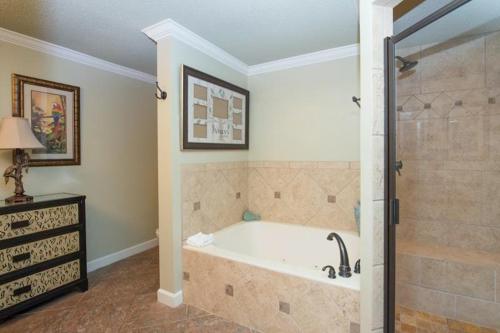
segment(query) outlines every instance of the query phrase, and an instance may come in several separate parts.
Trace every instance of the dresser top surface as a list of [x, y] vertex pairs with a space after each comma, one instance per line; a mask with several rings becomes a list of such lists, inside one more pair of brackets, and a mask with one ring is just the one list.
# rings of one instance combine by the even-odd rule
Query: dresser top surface
[[33, 200], [28, 202], [18, 203], [6, 203], [5, 200], [0, 200], [0, 209], [10, 207], [15, 207], [19, 206], [35, 204], [39, 203], [50, 202], [60, 200], [71, 199], [75, 199], [85, 197], [83, 196], [78, 194], [62, 193], [53, 193], [55, 194], [38, 195], [33, 197]]

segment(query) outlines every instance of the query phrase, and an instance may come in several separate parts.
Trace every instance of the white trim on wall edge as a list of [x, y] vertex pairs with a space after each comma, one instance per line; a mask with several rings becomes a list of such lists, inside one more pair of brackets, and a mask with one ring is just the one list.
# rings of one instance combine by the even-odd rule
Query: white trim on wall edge
[[359, 55], [359, 44], [355, 44], [338, 47], [305, 54], [254, 65], [248, 65], [219, 47], [178, 23], [171, 19], [166, 19], [143, 29], [142, 32], [155, 42], [165, 38], [172, 37], [194, 48], [235, 70], [248, 76], [298, 67], [350, 57]]
[[179, 291], [175, 293], [172, 293], [166, 290], [162, 289], [158, 289], [157, 294], [157, 298], [158, 302], [166, 305], [172, 308], [174, 308], [180, 306], [183, 302], [183, 295], [182, 290]]
[[319, 51], [296, 56], [291, 57], [254, 65], [248, 67], [248, 76], [256, 75], [271, 72], [284, 70], [314, 64], [350, 57], [357, 56], [359, 55], [359, 44], [353, 44], [351, 45], [343, 46]]
[[127, 67], [123, 66], [83, 53], [61, 46], [38, 39], [22, 34], [2, 28], [0, 28], [0, 41], [9, 43], [61, 58], [102, 70], [116, 74], [149, 83], [156, 83], [156, 76], [146, 73]]
[[158, 246], [158, 237], [147, 241], [119, 251], [87, 262], [87, 272], [91, 272], [126, 258]]

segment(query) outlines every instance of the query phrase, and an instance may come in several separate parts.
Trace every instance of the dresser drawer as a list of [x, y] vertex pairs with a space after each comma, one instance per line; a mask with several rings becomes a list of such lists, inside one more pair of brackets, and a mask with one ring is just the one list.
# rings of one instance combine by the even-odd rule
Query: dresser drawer
[[32, 210], [1, 215], [0, 216], [0, 240], [4, 240], [38, 232], [75, 224], [79, 223], [78, 204], [72, 204], [68, 205]]
[[57, 288], [63, 286], [80, 278], [80, 264], [78, 259], [46, 270], [0, 285], [0, 311]]
[[15, 271], [27, 267], [72, 253], [80, 251], [79, 240], [79, 232], [73, 232], [71, 233], [65, 234], [44, 239], [0, 250], [0, 275]]

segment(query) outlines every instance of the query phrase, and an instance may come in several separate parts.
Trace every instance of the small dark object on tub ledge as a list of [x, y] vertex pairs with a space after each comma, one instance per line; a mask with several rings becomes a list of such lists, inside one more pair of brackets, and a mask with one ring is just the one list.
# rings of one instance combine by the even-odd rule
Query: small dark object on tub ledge
[[334, 267], [330, 265], [327, 265], [322, 268], [322, 271], [326, 271], [324, 270], [329, 269], [328, 276], [328, 278], [333, 279], [337, 278], [336, 277], [335, 267], [334, 269]]

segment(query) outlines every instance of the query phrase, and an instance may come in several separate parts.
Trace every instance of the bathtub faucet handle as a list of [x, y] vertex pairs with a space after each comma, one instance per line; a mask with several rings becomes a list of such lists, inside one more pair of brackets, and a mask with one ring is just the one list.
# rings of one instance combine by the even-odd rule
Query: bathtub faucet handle
[[328, 278], [333, 279], [337, 278], [336, 277], [335, 267], [334, 269], [334, 267], [330, 265], [327, 265], [322, 268], [322, 271], [326, 271], [324, 270], [329, 269], [328, 276]]
[[358, 259], [355, 264], [354, 273], [359, 274], [361, 273], [360, 263], [360, 259]]

